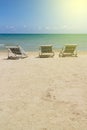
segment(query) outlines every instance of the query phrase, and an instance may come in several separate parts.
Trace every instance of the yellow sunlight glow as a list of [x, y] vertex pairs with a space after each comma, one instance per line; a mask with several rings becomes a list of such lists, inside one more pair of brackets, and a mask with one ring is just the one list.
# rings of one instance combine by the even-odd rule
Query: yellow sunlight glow
[[87, 0], [53, 0], [55, 1], [51, 3], [52, 7], [51, 5], [53, 11], [56, 13], [60, 10], [61, 10], [60, 14], [61, 12], [60, 16], [63, 12], [65, 15], [65, 12], [68, 16], [68, 14], [73, 16], [84, 15], [87, 13]]
[[86, 9], [87, 1], [85, 0], [74, 0], [70, 1], [70, 10], [72, 14], [77, 15], [81, 15], [85, 13]]
[[51, 14], [53, 13], [53, 17], [55, 18], [57, 22], [63, 24], [64, 26], [63, 28], [67, 29], [68, 27], [72, 29], [73, 30], [80, 29], [80, 30], [84, 28], [86, 26], [87, 16], [87, 0], [55, 0], [53, 1], [52, 1], [51, 5], [51, 9], [52, 13]]

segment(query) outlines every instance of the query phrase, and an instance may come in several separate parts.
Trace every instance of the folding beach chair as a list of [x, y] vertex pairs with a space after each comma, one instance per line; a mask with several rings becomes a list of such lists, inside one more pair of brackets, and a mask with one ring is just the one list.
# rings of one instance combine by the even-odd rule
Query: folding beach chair
[[41, 45], [40, 48], [39, 57], [53, 57], [54, 55], [54, 53], [52, 49], [52, 45]]
[[59, 53], [59, 57], [70, 56], [75, 56], [76, 57], [77, 56], [77, 52], [76, 47], [77, 49], [77, 44], [69, 44], [65, 45]]
[[13, 59], [22, 58], [26, 58], [27, 56], [26, 52], [19, 46], [6, 46], [6, 47], [8, 50], [8, 59]]

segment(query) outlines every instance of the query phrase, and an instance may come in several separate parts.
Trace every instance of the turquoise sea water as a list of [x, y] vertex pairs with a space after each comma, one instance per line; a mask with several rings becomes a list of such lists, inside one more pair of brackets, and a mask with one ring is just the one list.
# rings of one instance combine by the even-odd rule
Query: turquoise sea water
[[54, 50], [55, 49], [59, 49], [63, 47], [65, 43], [66, 44], [77, 44], [78, 46], [78, 50], [87, 51], [87, 34], [0, 34], [0, 50], [5, 50], [5, 46], [8, 45], [18, 45], [22, 46], [25, 51], [36, 51], [38, 50], [40, 45], [53, 45]]

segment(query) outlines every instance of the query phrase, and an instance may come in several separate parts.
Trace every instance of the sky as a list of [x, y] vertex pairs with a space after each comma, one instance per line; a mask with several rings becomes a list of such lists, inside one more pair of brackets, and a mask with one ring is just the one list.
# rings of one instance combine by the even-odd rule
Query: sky
[[0, 0], [0, 33], [59, 33], [57, 34], [64, 33], [87, 33], [87, 0]]

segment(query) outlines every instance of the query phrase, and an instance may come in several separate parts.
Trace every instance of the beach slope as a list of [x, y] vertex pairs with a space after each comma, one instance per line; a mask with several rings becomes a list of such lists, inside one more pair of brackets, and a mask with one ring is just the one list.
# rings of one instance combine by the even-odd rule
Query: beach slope
[[6, 60], [7, 54], [0, 53], [0, 129], [3, 130], [87, 130], [87, 56], [86, 54], [82, 55], [81, 53], [78, 57], [70, 57], [60, 58], [59, 59], [58, 54], [55, 54], [54, 58], [38, 58], [38, 53], [29, 53], [29, 57], [24, 59], [14, 60]]

